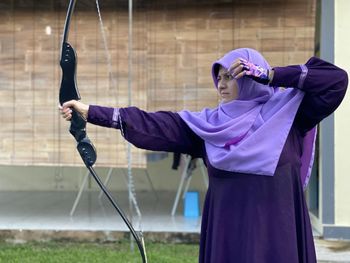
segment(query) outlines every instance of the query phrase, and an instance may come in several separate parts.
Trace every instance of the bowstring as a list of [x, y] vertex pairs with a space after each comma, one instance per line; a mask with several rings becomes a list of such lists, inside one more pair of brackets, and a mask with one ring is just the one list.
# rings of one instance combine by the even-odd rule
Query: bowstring
[[[99, 2], [99, 0], [96, 0], [96, 5], [99, 21], [100, 29], [102, 37], [105, 54], [107, 61], [108, 73], [113, 86], [113, 87], [117, 87], [117, 82], [114, 75], [113, 76], [112, 68], [111, 57], [108, 46], [106, 34], [102, 18]], [[133, 198], [131, 198], [135, 208], [137, 214], [139, 218], [139, 226], [141, 234], [142, 236], [142, 222], [141, 224], [142, 215], [139, 208], [136, 197], [135, 185], [133, 180], [133, 176], [128, 175], [129, 181], [130, 193], [132, 197]], [[121, 124], [121, 131], [124, 138], [124, 132]], [[130, 170], [129, 166], [127, 170]]]
[[109, 50], [106, 34], [104, 27], [104, 26], [100, 9], [99, 1], [97, 0], [96, 1], [96, 5], [99, 21], [100, 28], [102, 36], [104, 49], [105, 50], [105, 54], [107, 61], [108, 72], [110, 80], [112, 83], [112, 87], [116, 87], [117, 85], [116, 79], [113, 74], [112, 68], [111, 57]]

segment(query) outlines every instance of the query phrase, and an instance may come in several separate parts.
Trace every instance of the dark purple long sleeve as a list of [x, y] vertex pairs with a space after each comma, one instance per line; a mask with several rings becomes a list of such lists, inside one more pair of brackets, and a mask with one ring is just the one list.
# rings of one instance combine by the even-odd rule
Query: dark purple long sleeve
[[118, 109], [113, 108], [109, 107], [105, 107], [96, 105], [90, 105], [89, 108], [87, 119], [88, 122], [96, 125], [111, 128], [119, 128], [118, 117], [119, 112]]
[[345, 95], [348, 83], [348, 77], [346, 72], [338, 67], [332, 64], [315, 57], [311, 57], [305, 65], [296, 65], [284, 67], [278, 67], [274, 68], [274, 76], [273, 80], [269, 86], [295, 87], [304, 91], [305, 95], [298, 110], [295, 120], [295, 124], [299, 129], [303, 133], [311, 129], [323, 119], [335, 111], [338, 106], [339, 106]]
[[195, 157], [202, 157], [204, 150], [203, 142], [186, 124], [177, 113], [170, 112], [166, 111], [152, 112], [151, 113], [143, 111], [135, 107], [121, 108], [113, 108], [91, 105], [88, 114], [88, 122], [101, 126], [120, 129], [125, 139], [137, 147], [148, 150], [174, 152], [189, 154]]

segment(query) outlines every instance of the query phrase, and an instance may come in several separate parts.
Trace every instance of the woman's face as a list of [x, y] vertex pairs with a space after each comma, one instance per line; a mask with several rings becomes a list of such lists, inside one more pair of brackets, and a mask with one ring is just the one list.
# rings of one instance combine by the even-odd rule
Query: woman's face
[[218, 83], [218, 93], [221, 99], [221, 103], [226, 103], [235, 99], [237, 99], [238, 95], [238, 85], [236, 80], [232, 76], [225, 68], [221, 67], [220, 68], [217, 79]]

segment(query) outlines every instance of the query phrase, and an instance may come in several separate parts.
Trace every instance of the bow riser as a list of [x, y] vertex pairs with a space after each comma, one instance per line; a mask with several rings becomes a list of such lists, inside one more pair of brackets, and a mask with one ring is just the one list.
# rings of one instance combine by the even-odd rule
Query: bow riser
[[[75, 51], [69, 43], [63, 41], [62, 46], [62, 51], [61, 55], [60, 64], [62, 71], [62, 77], [61, 86], [59, 94], [59, 101], [61, 105], [65, 102], [72, 100], [80, 100], [81, 98], [77, 86], [76, 81], [76, 77], [77, 57]], [[70, 130], [69, 130], [78, 143], [79, 142], [87, 137], [86, 132], [86, 120], [79, 114], [73, 110], [72, 115]]]

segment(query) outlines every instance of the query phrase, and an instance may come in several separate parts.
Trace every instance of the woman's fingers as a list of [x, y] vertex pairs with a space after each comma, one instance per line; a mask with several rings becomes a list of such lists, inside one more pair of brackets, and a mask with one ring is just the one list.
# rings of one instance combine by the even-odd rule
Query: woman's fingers
[[234, 79], [238, 79], [246, 75], [247, 71], [245, 70], [242, 71], [234, 77], [236, 78]]
[[70, 121], [72, 117], [72, 108], [74, 108], [76, 104], [76, 102], [75, 100], [71, 100], [71, 101], [66, 102], [61, 106], [60, 104], [58, 107], [60, 112], [62, 116], [65, 120]]
[[68, 121], [71, 119], [72, 115], [72, 110], [69, 108], [65, 109], [62, 109], [61, 113], [63, 118]]
[[231, 65], [228, 71], [230, 72], [232, 76], [236, 79], [238, 79], [245, 75], [246, 67], [245, 69], [244, 64], [245, 60], [241, 58], [235, 60]]
[[228, 71], [229, 72], [232, 74], [239, 68], [241, 64], [240, 59], [238, 59], [234, 61], [229, 68]]
[[73, 100], [64, 102], [60, 110], [63, 116], [66, 120], [71, 120], [72, 110], [74, 110], [78, 113], [85, 119], [87, 118], [89, 106], [79, 101]]

